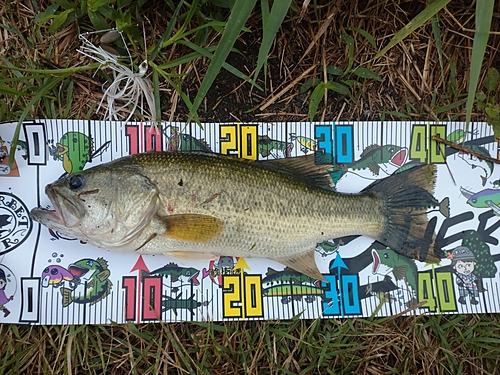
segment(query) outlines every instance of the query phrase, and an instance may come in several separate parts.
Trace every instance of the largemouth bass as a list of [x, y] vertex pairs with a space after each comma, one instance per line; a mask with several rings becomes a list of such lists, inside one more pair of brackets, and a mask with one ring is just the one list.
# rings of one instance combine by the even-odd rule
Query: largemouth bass
[[432, 194], [435, 181], [435, 167], [430, 165], [415, 168], [376, 182], [357, 195], [335, 193], [330, 187], [331, 181], [325, 167], [314, 165], [314, 156], [254, 162], [214, 154], [166, 152], [127, 156], [77, 173], [64, 176], [45, 188], [55, 210], [35, 208], [31, 211], [31, 218], [48, 227], [104, 249], [120, 251], [131, 251], [141, 254], [164, 254], [186, 259], [212, 259], [219, 255], [266, 258], [275, 260], [298, 271], [317, 279], [324, 279], [317, 268], [314, 257], [316, 244], [330, 239], [348, 235], [367, 235], [406, 256], [424, 261], [434, 260], [433, 233], [426, 233], [427, 221], [426, 210], [436, 201]]

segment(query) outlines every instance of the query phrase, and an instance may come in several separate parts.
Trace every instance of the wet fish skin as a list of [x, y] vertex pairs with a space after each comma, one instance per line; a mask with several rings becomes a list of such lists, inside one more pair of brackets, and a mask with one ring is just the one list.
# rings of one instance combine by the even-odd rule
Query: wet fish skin
[[[132, 251], [143, 254], [165, 254], [192, 259], [207, 259], [219, 255], [268, 258], [276, 260], [312, 277], [323, 278], [317, 269], [314, 259], [315, 245], [329, 239], [354, 234], [371, 236], [396, 250], [421, 258], [427, 258], [427, 248], [406, 249], [408, 230], [415, 239], [424, 234], [426, 221], [425, 215], [414, 216], [413, 222], [406, 225], [403, 219], [412, 208], [406, 202], [417, 193], [409, 188], [400, 193], [401, 185], [412, 187], [414, 182], [426, 186], [414, 188], [426, 194], [433, 188], [434, 167], [426, 167], [420, 171], [411, 171], [392, 177], [393, 183], [384, 182], [359, 195], [340, 194], [315, 185], [316, 177], [308, 173], [311, 157], [296, 158], [293, 168], [286, 167], [284, 163], [254, 162], [212, 154], [168, 152], [132, 155], [65, 177], [47, 186], [46, 191], [55, 208], [55, 212], [37, 208], [31, 211], [32, 218], [49, 227], [107, 250]], [[393, 204], [384, 199], [381, 193], [390, 189], [404, 195]], [[406, 229], [401, 233], [390, 233]], [[414, 224], [415, 228], [406, 228]]]

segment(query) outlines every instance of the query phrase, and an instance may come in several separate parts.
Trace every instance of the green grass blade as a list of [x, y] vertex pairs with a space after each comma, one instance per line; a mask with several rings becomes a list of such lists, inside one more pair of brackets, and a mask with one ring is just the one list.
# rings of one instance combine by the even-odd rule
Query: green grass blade
[[[249, 83], [253, 83], [252, 79], [228, 63], [224, 62], [222, 65], [222, 67], [237, 77]], [[201, 48], [195, 44], [187, 41], [179, 41], [179, 44], [185, 45], [189, 47], [202, 56], [209, 57], [207, 58], [213, 59], [214, 55], [212, 54], [206, 49]], [[262, 87], [255, 83], [255, 87], [263, 91]]]
[[[392, 38], [388, 45], [375, 55], [375, 59], [383, 55], [390, 49], [396, 45], [404, 39], [409, 35], [416, 29], [421, 26], [448, 4], [452, 0], [437, 0], [434, 2], [430, 3], [428, 7], [426, 8], [415, 17], [402, 29]], [[485, 1], [493, 1], [491, 0], [482, 0]]]
[[466, 108], [466, 130], [468, 128], [471, 118], [474, 101], [479, 79], [482, 64], [490, 31], [493, 14], [494, 0], [477, 0], [476, 5], [476, 17], [475, 21], [476, 31], [474, 36], [470, 71], [469, 86]]
[[[434, 38], [437, 52], [438, 54], [438, 58], [441, 70], [441, 78], [444, 84], [444, 68], [443, 53], [442, 48], [441, 31], [439, 26], [439, 22], [438, 15], [436, 14], [432, 17], [431, 21], [433, 33]], [[436, 0], [430, 0], [429, 3], [432, 3]]]
[[227, 25], [221, 40], [216, 50], [213, 58], [208, 68], [199, 90], [195, 98], [189, 114], [187, 122], [191, 120], [196, 112], [225, 61], [235, 42], [240, 33], [243, 29], [244, 25], [255, 6], [256, 0], [236, 0], [228, 20]]
[[14, 155], [16, 150], [22, 123], [25, 120], [33, 106], [37, 104], [46, 93], [67, 77], [61, 76], [63, 77], [49, 77], [45, 85], [41, 86], [38, 90], [35, 95], [26, 106], [22, 112], [18, 121], [17, 127], [16, 127], [12, 141], [12, 145], [10, 150], [9, 159], [9, 167], [13, 167], [12, 166], [14, 159]]
[[283, 0], [281, 1], [275, 1], [268, 16], [263, 18], [263, 38], [259, 50], [257, 65], [254, 76], [254, 80], [256, 81], [261, 69], [266, 61], [274, 39], [290, 7], [291, 0]]

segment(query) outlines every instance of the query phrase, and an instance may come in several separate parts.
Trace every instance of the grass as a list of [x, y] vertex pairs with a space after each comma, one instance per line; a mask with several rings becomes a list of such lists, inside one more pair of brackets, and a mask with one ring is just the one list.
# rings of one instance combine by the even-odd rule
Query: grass
[[327, 374], [496, 374], [499, 363], [500, 326], [495, 316], [459, 315], [373, 319], [320, 320], [310, 321], [297, 319], [283, 322], [245, 322], [170, 324], [154, 324], [115, 326], [86, 326], [44, 327], [2, 326], [0, 333], [3, 338], [1, 369], [10, 369], [10, 373], [97, 374], [146, 374], [177, 373], [210, 374], [214, 373]]
[[[314, 120], [378, 120], [383, 119], [466, 120], [468, 109], [473, 120], [484, 120], [484, 112], [467, 103], [469, 82], [476, 75], [478, 87], [483, 87], [489, 66], [499, 68], [500, 35], [477, 28], [485, 46], [484, 62], [470, 70], [474, 38], [476, 6], [486, 6], [492, 2], [433, 1], [435, 9], [445, 6], [437, 15], [431, 10], [404, 39], [397, 33], [423, 12], [424, 3], [399, 1], [312, 1], [279, 3], [230, 1], [248, 13], [248, 17], [231, 21], [228, 9], [214, 6], [220, 1], [164, 1], [152, 6], [145, 2], [135, 2], [139, 10], [127, 3], [113, 13], [107, 8], [70, 8], [71, 2], [59, 1], [59, 8], [44, 0], [36, 2], [3, 3], [0, 10], [0, 121], [17, 121], [27, 118], [95, 118], [95, 110], [102, 96], [101, 86], [106, 77], [91, 60], [76, 53], [79, 32], [93, 29], [109, 16], [115, 18], [114, 23], [128, 30], [127, 41], [137, 64], [148, 54], [155, 91], [158, 118], [169, 121], [184, 121], [196, 111], [201, 121], [306, 121], [311, 117], [310, 102], [314, 101]], [[184, 374], [189, 373], [350, 374], [497, 374], [500, 363], [500, 318], [495, 314], [404, 317], [370, 319], [262, 321], [90, 326], [0, 326], [0, 373], [17, 374]], [[338, 93], [327, 84], [335, 78], [333, 66], [342, 70], [342, 82], [350, 94]], [[309, 79], [323, 82], [323, 96], [301, 88]], [[382, 80], [363, 78], [352, 70], [359, 67], [374, 73]], [[498, 3], [492, 21], [491, 30], [499, 30]], [[144, 46], [141, 28], [128, 27], [144, 23], [147, 38]], [[288, 10], [279, 29], [268, 20], [281, 20], [284, 10]], [[219, 46], [224, 37], [230, 40], [223, 51]], [[393, 46], [389, 41], [397, 35], [399, 39]], [[224, 27], [232, 32], [220, 35]], [[382, 53], [384, 45], [393, 47]]]

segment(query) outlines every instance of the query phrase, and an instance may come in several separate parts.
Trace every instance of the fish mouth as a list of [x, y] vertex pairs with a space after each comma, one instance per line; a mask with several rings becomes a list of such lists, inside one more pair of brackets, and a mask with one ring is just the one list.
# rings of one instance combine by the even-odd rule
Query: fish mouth
[[89, 272], [89, 269], [87, 269], [73, 264], [71, 265], [70, 265], [68, 269], [71, 274], [76, 277], [80, 278]]
[[400, 150], [394, 155], [393, 156], [390, 161], [393, 164], [399, 167], [401, 167], [406, 161], [408, 152], [407, 154], [407, 148], [403, 148]]
[[[41, 207], [33, 208], [30, 213], [30, 216], [33, 220], [41, 223], [52, 229], [60, 230], [64, 232], [64, 229], [74, 227], [78, 225], [82, 216], [79, 209], [73, 202], [57, 191], [53, 184], [50, 184], [46, 186], [45, 192], [49, 199], [54, 209], [52, 210]], [[63, 214], [62, 206], [66, 209]]]
[[373, 266], [372, 273], [375, 274], [376, 274], [380, 266], [380, 258], [376, 250], [372, 250]]

